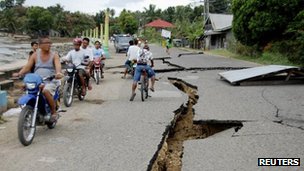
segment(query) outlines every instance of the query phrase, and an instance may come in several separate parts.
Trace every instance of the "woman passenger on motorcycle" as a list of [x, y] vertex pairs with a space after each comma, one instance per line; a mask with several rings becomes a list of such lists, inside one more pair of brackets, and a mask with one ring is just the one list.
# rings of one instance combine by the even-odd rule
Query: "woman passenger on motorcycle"
[[[83, 65], [82, 63], [83, 63], [86, 56], [86, 52], [82, 49], [80, 47], [82, 43], [82, 39], [78, 38], [75, 38], [73, 41], [74, 49], [68, 52], [68, 53], [64, 59], [66, 61], [72, 62], [76, 67], [78, 70], [79, 68], [79, 75], [82, 87], [82, 95], [84, 96], [86, 93], [86, 87], [85, 76], [88, 80], [89, 79], [88, 75], [85, 70], [87, 66]], [[88, 82], [88, 89], [91, 90], [92, 88], [90, 84]]]

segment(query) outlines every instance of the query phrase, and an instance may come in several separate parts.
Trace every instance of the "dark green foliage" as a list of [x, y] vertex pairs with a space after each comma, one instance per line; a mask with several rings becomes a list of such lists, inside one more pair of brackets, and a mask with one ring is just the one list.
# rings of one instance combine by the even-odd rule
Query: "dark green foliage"
[[283, 38], [283, 34], [287, 28], [289, 23], [297, 14], [301, 8], [300, 5], [300, 0], [242, 0], [233, 0], [232, 10], [234, 15], [233, 24], [233, 31], [236, 38], [238, 40], [242, 43], [249, 46], [257, 44], [257, 45], [262, 47], [271, 41], [278, 40]]
[[118, 19], [118, 23], [119, 23], [121, 31], [124, 33], [135, 34], [137, 32], [138, 26], [138, 21], [136, 20], [134, 15], [129, 11], [127, 11], [124, 9], [121, 13]]
[[269, 45], [270, 49], [275, 52], [279, 52], [287, 56], [289, 60], [295, 63], [304, 63], [304, 36], [303, 32], [304, 24], [304, 1], [302, 0], [233, 0], [232, 10], [234, 15], [233, 26], [233, 31], [236, 38], [239, 41], [243, 44], [249, 46], [256, 46], [258, 51], [262, 51], [266, 45]]
[[210, 13], [231, 13], [231, 0], [210, 0], [210, 5], [209, 9]]
[[41, 7], [30, 7], [27, 11], [26, 15], [28, 19], [27, 22], [27, 28], [30, 33], [35, 33], [46, 32], [51, 29], [53, 24], [54, 20], [53, 16], [50, 11]]

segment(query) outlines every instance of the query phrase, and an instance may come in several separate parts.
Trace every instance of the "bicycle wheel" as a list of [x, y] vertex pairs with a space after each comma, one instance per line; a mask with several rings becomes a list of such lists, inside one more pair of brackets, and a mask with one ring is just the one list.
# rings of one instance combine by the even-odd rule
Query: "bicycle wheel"
[[148, 97], [148, 90], [149, 84], [148, 80], [149, 82], [148, 77], [145, 77], [144, 80], [145, 86], [145, 90], [144, 88], [145, 92], [145, 99], [149, 98]]
[[141, 76], [141, 82], [140, 80], [141, 84], [140, 83], [141, 87], [140, 90], [141, 92], [141, 99], [144, 103], [145, 97], [144, 98], [145, 88], [145, 77], [143, 76]]

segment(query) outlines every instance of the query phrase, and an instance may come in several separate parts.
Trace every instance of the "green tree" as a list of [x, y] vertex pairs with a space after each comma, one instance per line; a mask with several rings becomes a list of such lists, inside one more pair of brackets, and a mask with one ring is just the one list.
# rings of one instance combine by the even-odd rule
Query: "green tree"
[[102, 25], [105, 21], [105, 13], [103, 9], [102, 11], [98, 11], [100, 12], [95, 14], [97, 15], [94, 16], [94, 20], [99, 26], [102, 22]]
[[52, 28], [54, 20], [52, 13], [45, 9], [41, 7], [30, 7], [27, 11], [27, 19], [28, 17], [27, 24], [27, 28], [30, 33], [38, 33], [48, 31]]
[[114, 18], [114, 17], [116, 13], [115, 9], [110, 9], [110, 17], [113, 18]]
[[175, 7], [169, 7], [163, 11], [162, 14], [162, 18], [167, 21], [170, 22], [174, 22], [175, 14]]
[[56, 5], [48, 7], [47, 9], [50, 13], [51, 12], [52, 15], [55, 16], [59, 14], [64, 12], [64, 10], [63, 6], [59, 5], [61, 4], [56, 4]]
[[188, 28], [187, 33], [187, 38], [191, 41], [193, 41], [199, 37], [202, 36], [203, 32], [203, 17], [199, 17], [193, 22], [192, 22]]
[[239, 41], [243, 44], [251, 46], [256, 45], [259, 47], [264, 47], [269, 41], [279, 40], [283, 38], [283, 34], [287, 28], [288, 24], [304, 7], [300, 5], [302, 0], [280, 0], [282, 1], [274, 0], [233, 0], [232, 9], [234, 17], [233, 20], [233, 31], [236, 38]]
[[97, 27], [96, 26], [96, 22], [94, 21], [94, 17], [89, 15], [78, 12], [76, 12], [71, 14], [70, 19], [71, 22], [68, 29], [70, 30], [69, 33], [72, 36], [78, 36], [80, 35], [82, 31], [93, 28]]
[[145, 22], [148, 23], [160, 17], [161, 15], [161, 11], [160, 9], [156, 9], [156, 5], [152, 4], [150, 4], [148, 8], [144, 8], [145, 12], [144, 10], [145, 18]]
[[0, 26], [3, 28], [5, 28], [9, 31], [7, 32], [15, 33], [17, 30], [17, 16], [14, 9], [7, 9], [9, 8], [5, 9], [2, 13], [0, 21]]
[[119, 20], [119, 24], [121, 29], [124, 33], [135, 34], [137, 32], [138, 28], [138, 22], [135, 18], [133, 14], [129, 11], [126, 11], [124, 8], [120, 15], [118, 19]]
[[296, 63], [300, 64], [304, 64], [304, 17], [304, 10], [303, 10], [298, 13], [298, 14], [294, 19], [293, 21], [289, 23], [287, 31], [285, 33], [287, 38], [288, 37], [290, 38], [286, 40], [281, 42], [282, 43], [280, 47], [280, 52], [287, 55], [288, 59], [293, 62]]
[[210, 13], [231, 13], [231, 1], [233, 0], [213, 0], [211, 1], [210, 2], [209, 9]]
[[7, 9], [12, 8], [16, 6], [22, 6], [24, 4], [25, 0], [2, 0], [4, 1], [0, 1], [0, 8], [3, 9]]

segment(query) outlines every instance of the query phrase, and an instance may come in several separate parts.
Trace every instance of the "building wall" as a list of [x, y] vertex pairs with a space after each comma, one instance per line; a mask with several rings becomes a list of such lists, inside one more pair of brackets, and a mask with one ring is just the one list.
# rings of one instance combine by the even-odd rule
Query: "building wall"
[[231, 29], [229, 29], [221, 34], [217, 34], [211, 35], [206, 36], [204, 42], [205, 40], [205, 50], [219, 49], [222, 48], [226, 49], [227, 47], [228, 40], [232, 38], [233, 34]]

